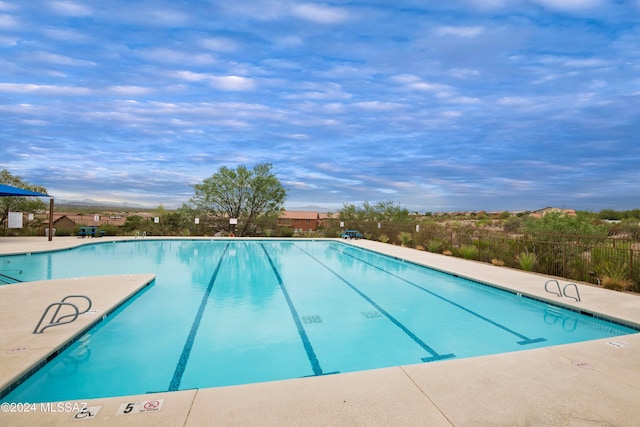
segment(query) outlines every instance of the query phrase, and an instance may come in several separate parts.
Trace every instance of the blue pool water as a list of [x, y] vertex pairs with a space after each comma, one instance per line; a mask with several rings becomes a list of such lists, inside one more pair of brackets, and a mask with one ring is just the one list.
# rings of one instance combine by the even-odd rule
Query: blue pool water
[[634, 333], [635, 330], [338, 242], [301, 240], [273, 241], [142, 240], [94, 244], [63, 251], [28, 255], [0, 257], [0, 272], [9, 271], [22, 281], [109, 274], [155, 273], [156, 281], [2, 399], [11, 402], [37, 402], [102, 397], [219, 386], [313, 376], [514, 351]]

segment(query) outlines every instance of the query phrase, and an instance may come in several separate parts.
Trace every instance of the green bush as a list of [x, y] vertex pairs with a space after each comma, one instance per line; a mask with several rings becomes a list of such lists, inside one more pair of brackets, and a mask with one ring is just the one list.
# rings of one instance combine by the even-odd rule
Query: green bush
[[433, 239], [428, 242], [428, 246], [427, 247], [429, 252], [436, 253], [442, 253], [444, 247], [444, 243], [442, 240], [438, 239]]
[[461, 257], [465, 258], [466, 259], [477, 259], [478, 252], [478, 248], [476, 246], [472, 245], [462, 245], [457, 251]]
[[281, 237], [291, 237], [294, 235], [294, 231], [290, 228], [285, 226], [280, 229], [280, 233]]
[[521, 269], [525, 271], [533, 271], [534, 268], [537, 262], [537, 257], [535, 253], [529, 252], [522, 252], [515, 257]]
[[591, 254], [595, 272], [599, 279], [602, 286], [608, 289], [618, 290], [622, 291], [627, 290], [634, 284], [630, 278], [631, 274], [631, 270], [627, 251], [630, 245], [625, 245], [619, 244], [617, 248], [594, 248]]
[[100, 231], [104, 231], [104, 235], [113, 236], [117, 235], [119, 230], [118, 227], [112, 224], [104, 224], [98, 228]]
[[412, 234], [408, 232], [400, 232], [398, 236], [402, 244], [402, 246], [409, 246], [412, 240]]
[[324, 230], [324, 237], [330, 238], [334, 238], [339, 237], [340, 234], [338, 229], [334, 228], [328, 228]]

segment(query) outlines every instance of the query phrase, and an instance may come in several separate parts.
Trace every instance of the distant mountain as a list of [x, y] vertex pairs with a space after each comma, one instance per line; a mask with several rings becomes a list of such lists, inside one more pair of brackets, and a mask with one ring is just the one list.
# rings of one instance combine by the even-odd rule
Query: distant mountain
[[134, 203], [122, 202], [116, 202], [98, 201], [90, 199], [85, 199], [80, 201], [72, 201], [66, 200], [62, 202], [56, 202], [56, 207], [59, 209], [66, 207], [75, 208], [107, 208], [123, 210], [132, 209], [154, 209], [157, 207], [151, 207], [138, 204]]

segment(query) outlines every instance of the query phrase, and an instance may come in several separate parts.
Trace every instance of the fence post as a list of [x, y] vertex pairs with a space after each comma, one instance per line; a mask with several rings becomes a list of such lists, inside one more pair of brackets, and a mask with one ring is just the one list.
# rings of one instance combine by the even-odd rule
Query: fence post
[[632, 246], [631, 245], [629, 249], [630, 259], [630, 269], [631, 279], [633, 282], [634, 290], [638, 290], [638, 286], [640, 286], [640, 283], [636, 283], [636, 275], [634, 261], [634, 250]]

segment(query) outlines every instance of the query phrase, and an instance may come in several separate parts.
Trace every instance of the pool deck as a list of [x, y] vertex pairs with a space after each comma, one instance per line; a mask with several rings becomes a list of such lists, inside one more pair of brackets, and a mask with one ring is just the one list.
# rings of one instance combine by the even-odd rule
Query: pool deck
[[[91, 408], [91, 417], [61, 408], [34, 405], [29, 413], [0, 411], [0, 426], [67, 426], [79, 421], [88, 425], [175, 426], [223, 425], [256, 426], [309, 425], [397, 426], [635, 426], [640, 422], [640, 333], [626, 336], [496, 355], [403, 366], [335, 375], [215, 388], [77, 401], [76, 408], [85, 404]], [[46, 285], [36, 282], [0, 287], [0, 389], [31, 366], [46, 358], [53, 350], [84, 330], [88, 324], [153, 280], [153, 271], [147, 275], [127, 275], [51, 280]], [[552, 277], [365, 240], [356, 240], [348, 243], [461, 276], [612, 319], [640, 326], [640, 296], [610, 291], [578, 282], [581, 302], [544, 292], [544, 282]], [[72, 292], [85, 294], [94, 300], [95, 316], [85, 316], [73, 323], [49, 329], [42, 334], [32, 335], [32, 331], [45, 306]], [[0, 238], [0, 254], [38, 252], [122, 238], [82, 239], [71, 237], [55, 237], [52, 242], [40, 238]], [[159, 410], [140, 411], [144, 403], [128, 414], [122, 414], [128, 403], [149, 402], [149, 409], [160, 403]], [[561, 286], [568, 281], [559, 278]]]

